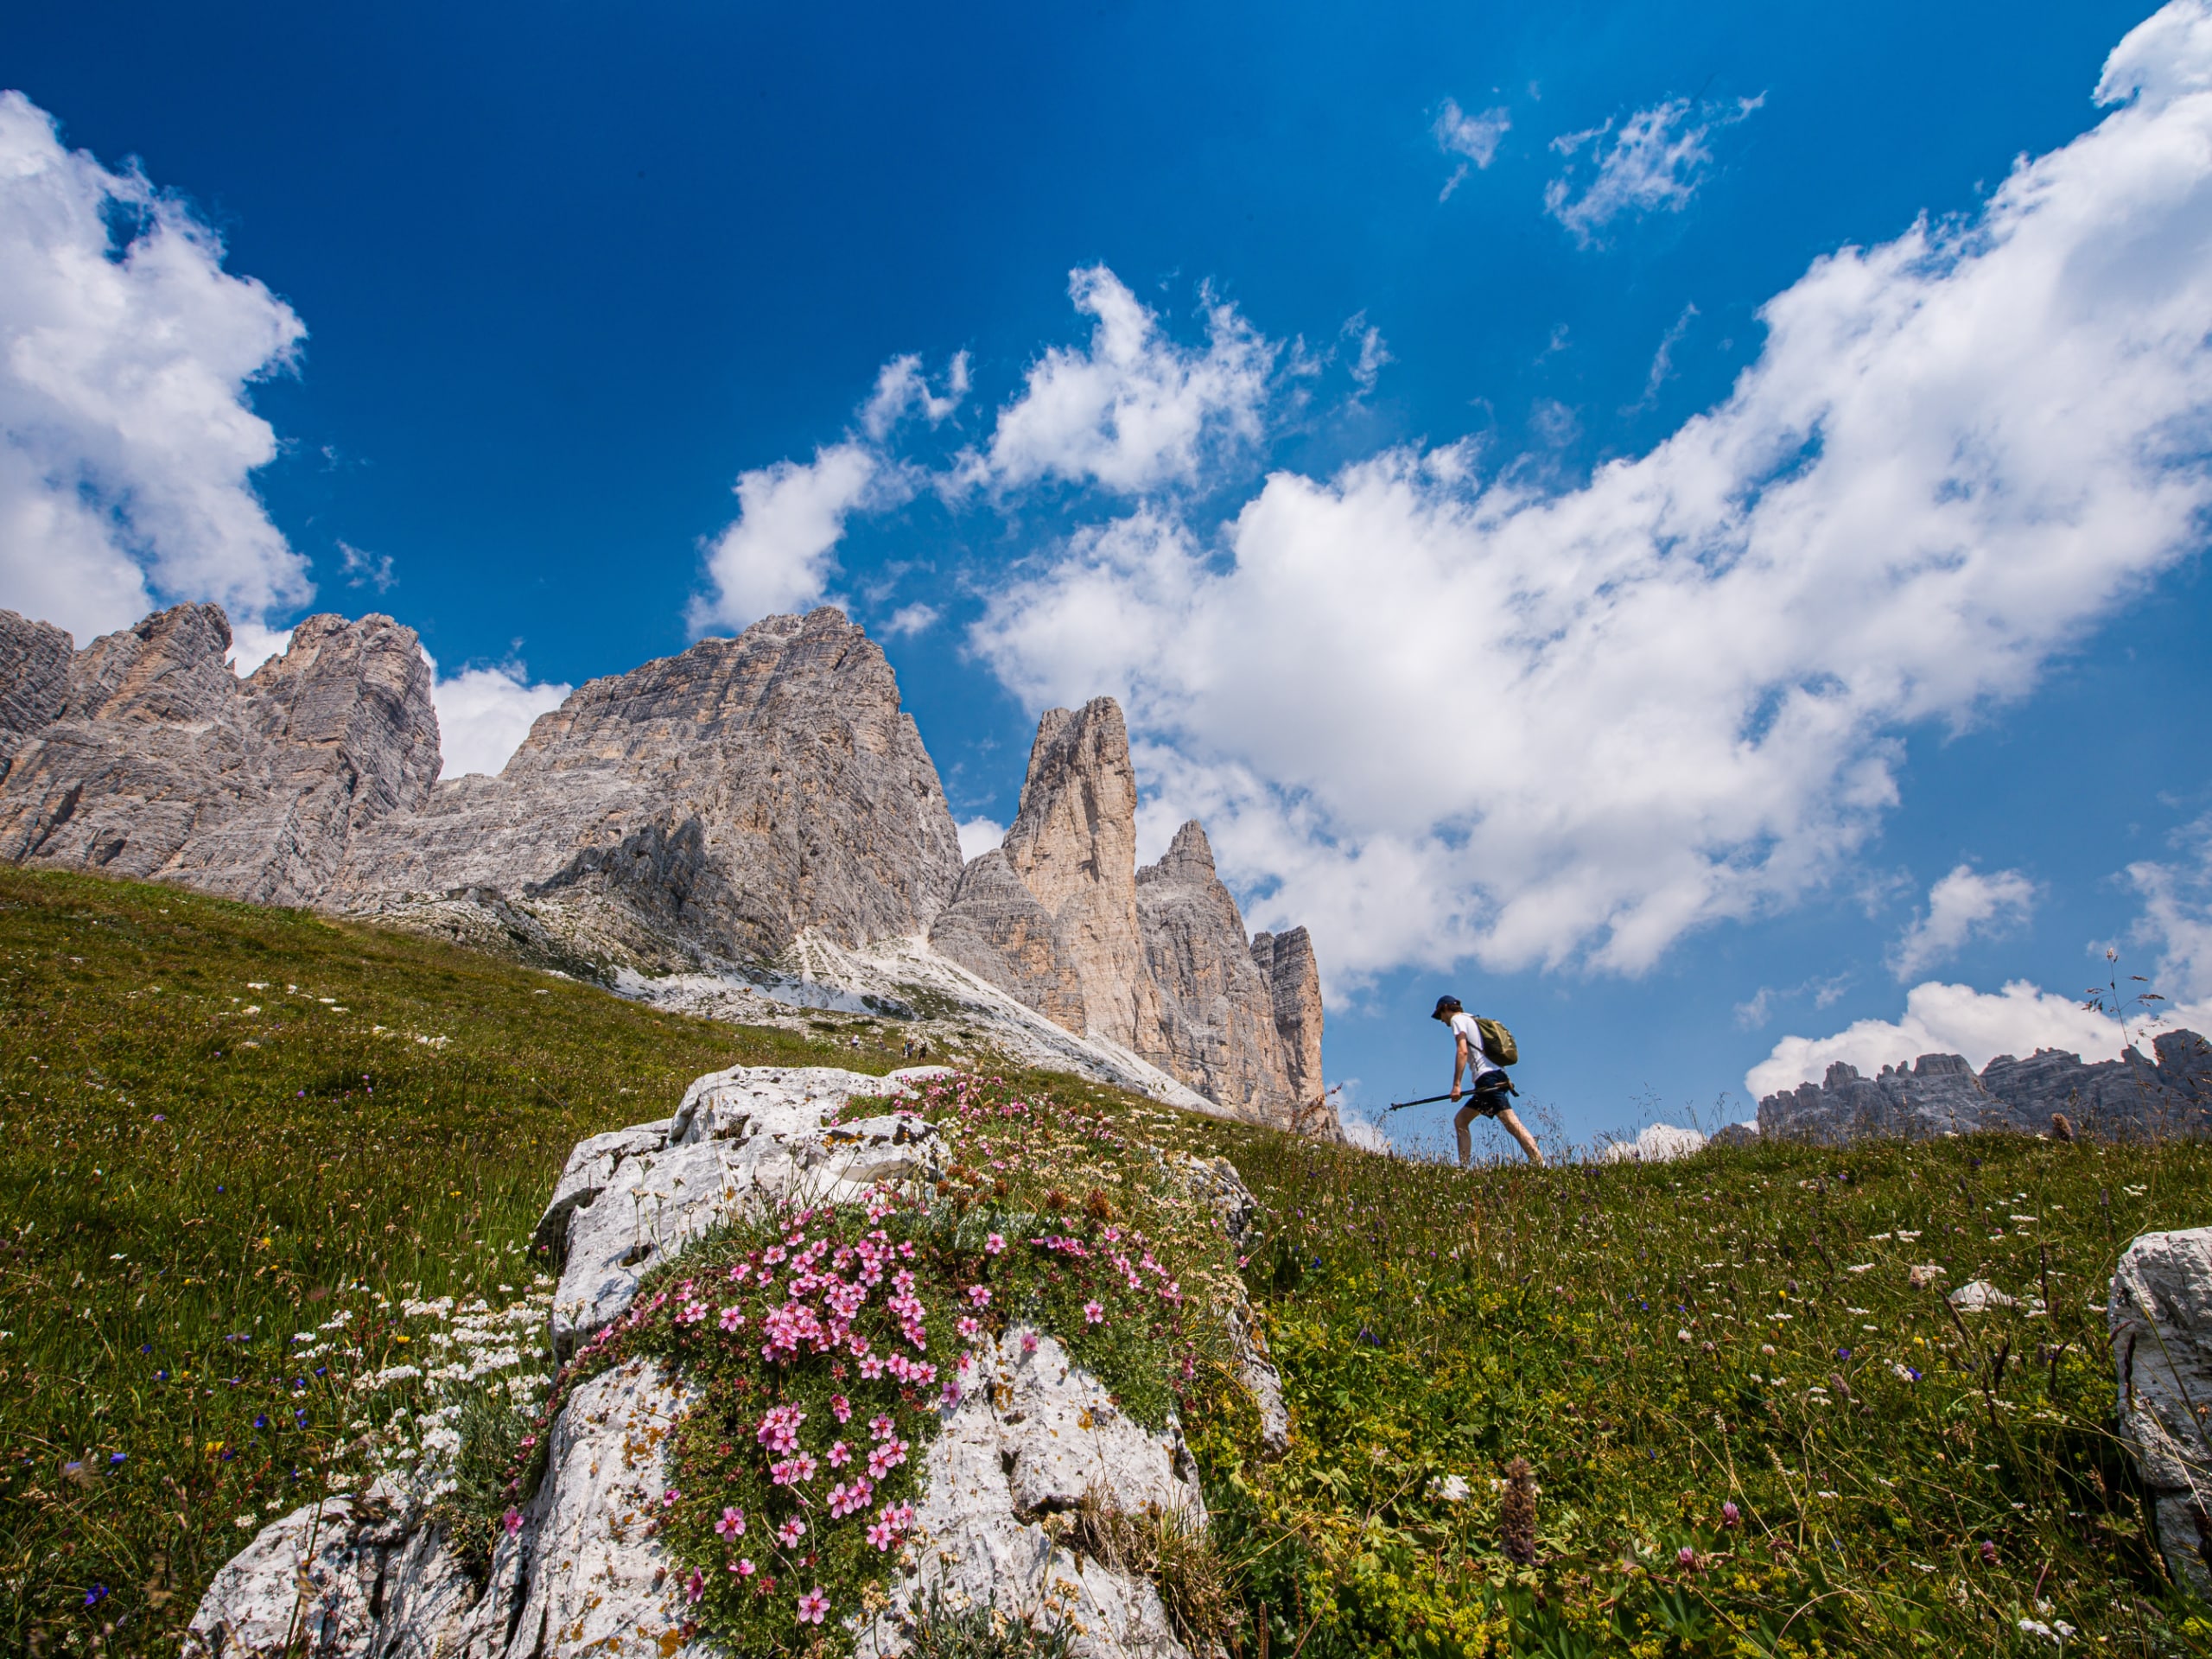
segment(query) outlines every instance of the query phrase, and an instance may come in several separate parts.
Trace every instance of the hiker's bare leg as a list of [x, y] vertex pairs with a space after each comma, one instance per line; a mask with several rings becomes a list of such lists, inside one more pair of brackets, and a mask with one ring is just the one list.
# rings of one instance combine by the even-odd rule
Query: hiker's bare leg
[[1518, 1142], [1532, 1164], [1541, 1166], [1547, 1162], [1534, 1137], [1510, 1107], [1497, 1112], [1496, 1120]]
[[1457, 1141], [1459, 1163], [1461, 1167], [1466, 1167], [1471, 1160], [1471, 1151], [1470, 1132], [1471, 1122], [1479, 1115], [1472, 1104], [1461, 1107], [1452, 1121]]

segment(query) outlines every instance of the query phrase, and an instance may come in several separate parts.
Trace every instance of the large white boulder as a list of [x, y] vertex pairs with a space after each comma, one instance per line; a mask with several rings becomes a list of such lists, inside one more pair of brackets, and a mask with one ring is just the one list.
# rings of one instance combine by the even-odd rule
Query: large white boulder
[[2155, 1520], [2161, 1548], [2171, 1574], [2201, 1597], [2212, 1601], [2212, 1574], [2204, 1558], [2212, 1546], [2212, 1227], [2139, 1235], [2123, 1254], [2113, 1278], [2107, 1308], [2117, 1382], [2119, 1420], [2142, 1478], [2154, 1496]]
[[[217, 1574], [190, 1624], [186, 1659], [563, 1659], [706, 1654], [702, 1640], [686, 1640], [680, 1573], [652, 1522], [669, 1479], [665, 1443], [685, 1408], [682, 1382], [645, 1360], [626, 1363], [575, 1387], [553, 1424], [545, 1478], [493, 1551], [488, 1585], [480, 1592], [459, 1567], [417, 1497], [385, 1482], [359, 1499], [336, 1497], [273, 1522]], [[928, 1453], [912, 1546], [883, 1614], [857, 1634], [861, 1654], [889, 1656], [903, 1646], [898, 1616], [938, 1594], [1024, 1611], [1052, 1609], [1072, 1630], [1074, 1659], [1187, 1659], [1154, 1587], [1065, 1547], [1054, 1523], [1090, 1495], [1114, 1510], [1176, 1513], [1195, 1526], [1205, 1522], [1195, 1469], [1175, 1424], [1155, 1434], [1128, 1418], [1049, 1333], [1017, 1329], [972, 1350]], [[557, 1352], [571, 1352], [623, 1312], [648, 1267], [742, 1207], [785, 1197], [859, 1202], [874, 1181], [933, 1177], [942, 1163], [939, 1137], [896, 1098], [944, 1070], [918, 1067], [880, 1079], [833, 1068], [739, 1068], [699, 1078], [672, 1118], [588, 1139], [572, 1152], [536, 1238], [563, 1259], [552, 1320]], [[1244, 1380], [1260, 1402], [1270, 1446], [1287, 1443], [1279, 1377], [1236, 1308], [1225, 1308]], [[1188, 1160], [1180, 1172], [1236, 1239], [1253, 1224], [1255, 1202], [1226, 1160]], [[855, 1097], [886, 1096], [884, 1111], [847, 1124], [827, 1123]]]

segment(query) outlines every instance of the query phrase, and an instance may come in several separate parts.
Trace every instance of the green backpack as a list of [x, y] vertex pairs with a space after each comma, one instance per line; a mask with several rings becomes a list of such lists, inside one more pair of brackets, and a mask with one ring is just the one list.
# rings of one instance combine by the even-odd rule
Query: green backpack
[[1482, 1049], [1485, 1057], [1497, 1065], [1510, 1067], [1516, 1064], [1518, 1058], [1517, 1046], [1510, 1032], [1501, 1023], [1494, 1020], [1478, 1016], [1476, 1021], [1482, 1036]]

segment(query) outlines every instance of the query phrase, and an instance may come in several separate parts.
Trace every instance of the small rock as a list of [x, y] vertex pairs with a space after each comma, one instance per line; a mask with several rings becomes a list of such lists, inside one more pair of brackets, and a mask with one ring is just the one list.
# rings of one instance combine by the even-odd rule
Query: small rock
[[1961, 1287], [1948, 1296], [1949, 1304], [1961, 1313], [1977, 1313], [1993, 1308], [2011, 1307], [2016, 1305], [2016, 1299], [2004, 1293], [1988, 1281], [1977, 1279]]

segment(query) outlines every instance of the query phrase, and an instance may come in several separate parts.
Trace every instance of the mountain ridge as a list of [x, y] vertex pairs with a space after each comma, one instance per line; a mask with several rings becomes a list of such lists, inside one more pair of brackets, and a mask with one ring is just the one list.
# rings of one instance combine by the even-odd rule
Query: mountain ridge
[[227, 664], [232, 631], [219, 605], [172, 607], [84, 647], [52, 626], [0, 611], [0, 855], [11, 862], [176, 881], [222, 896], [381, 919], [592, 978], [664, 1005], [791, 1026], [834, 1012], [910, 1021], [917, 1041], [1000, 1041], [1034, 1063], [1060, 1064], [1181, 1104], [1289, 1124], [1320, 1102], [1319, 976], [1310, 946], [1258, 958], [1195, 822], [1141, 878], [1135, 867], [1136, 783], [1119, 707], [1108, 697], [1041, 718], [1020, 814], [1003, 849], [964, 865], [941, 781], [881, 649], [834, 607], [778, 617], [583, 685], [537, 721], [499, 774], [444, 779], [430, 666], [413, 631], [384, 614], [308, 617], [283, 651], [242, 678]]

